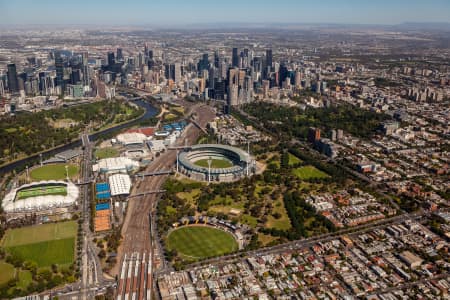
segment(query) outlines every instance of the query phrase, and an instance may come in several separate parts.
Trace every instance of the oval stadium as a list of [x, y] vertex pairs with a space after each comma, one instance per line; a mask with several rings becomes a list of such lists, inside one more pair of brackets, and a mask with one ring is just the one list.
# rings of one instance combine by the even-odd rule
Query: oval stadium
[[[225, 182], [234, 181], [250, 175], [254, 174], [255, 170], [255, 162], [248, 153], [238, 148], [226, 145], [216, 144], [200, 144], [190, 147], [189, 149], [179, 153], [178, 158], [178, 171], [186, 176], [196, 180], [205, 181], [209, 181]], [[209, 162], [211, 164], [209, 169]], [[210, 173], [210, 180], [208, 179]]]
[[2, 202], [2, 206], [5, 212], [8, 213], [29, 212], [31, 211], [35, 212], [56, 208], [66, 207], [74, 205], [79, 195], [79, 190], [73, 183], [61, 181], [42, 181], [23, 185], [18, 188], [11, 190], [5, 197]]

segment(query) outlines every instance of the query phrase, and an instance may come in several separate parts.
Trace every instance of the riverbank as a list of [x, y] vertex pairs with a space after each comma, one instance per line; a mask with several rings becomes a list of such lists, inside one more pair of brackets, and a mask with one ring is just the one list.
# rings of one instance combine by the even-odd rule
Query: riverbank
[[[78, 147], [82, 145], [80, 137], [73, 140], [68, 143], [57, 146], [34, 154], [24, 158], [17, 159], [13, 161], [4, 164], [0, 166], [0, 174], [4, 174], [13, 171], [14, 169], [18, 169], [23, 168], [28, 165], [30, 166], [38, 161], [41, 155], [47, 157], [49, 157], [63, 151]], [[115, 131], [124, 129], [135, 125], [141, 122], [151, 118], [155, 117], [159, 110], [152, 104], [141, 99], [141, 100], [132, 101], [145, 110], [145, 112], [138, 118], [120, 123], [113, 126], [100, 131], [94, 132], [89, 134], [89, 138], [92, 142], [96, 140], [101, 136], [109, 134]]]

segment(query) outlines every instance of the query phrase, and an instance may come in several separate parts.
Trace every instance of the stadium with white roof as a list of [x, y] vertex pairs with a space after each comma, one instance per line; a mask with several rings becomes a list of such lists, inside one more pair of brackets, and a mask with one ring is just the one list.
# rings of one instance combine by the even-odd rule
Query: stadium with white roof
[[75, 184], [70, 182], [58, 181], [42, 181], [23, 185], [18, 188], [11, 190], [5, 197], [2, 202], [2, 207], [6, 213], [38, 212], [56, 208], [68, 207], [75, 204], [79, 196], [79, 191]]
[[[215, 144], [201, 144], [193, 146], [187, 150], [178, 154], [178, 171], [193, 179], [205, 181], [233, 181], [254, 174], [255, 170], [255, 162], [249, 154], [241, 149], [227, 145]], [[230, 162], [231, 166], [222, 168], [211, 168], [199, 166], [196, 162], [209, 159], [218, 160], [224, 160]]]

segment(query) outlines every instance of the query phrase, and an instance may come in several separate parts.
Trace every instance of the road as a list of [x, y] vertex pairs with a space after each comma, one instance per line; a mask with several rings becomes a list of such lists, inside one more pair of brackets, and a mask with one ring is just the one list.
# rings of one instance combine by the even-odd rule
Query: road
[[[386, 219], [381, 220], [351, 228], [346, 228], [338, 231], [312, 237], [305, 239], [296, 240], [274, 246], [236, 253], [210, 259], [200, 261], [186, 266], [185, 270], [190, 270], [202, 266], [213, 264], [220, 264], [237, 259], [241, 259], [247, 257], [272, 254], [293, 249], [309, 247], [317, 243], [329, 241], [335, 239], [340, 236], [348, 234], [360, 234], [391, 225], [401, 223], [407, 220], [418, 220], [428, 215], [428, 212], [417, 212], [410, 214], [404, 214]], [[164, 270], [158, 273], [158, 275], [170, 274], [171, 270]]]
[[[84, 185], [81, 187], [82, 193], [82, 218], [83, 222], [82, 227], [83, 234], [82, 255], [82, 262], [81, 269], [82, 273], [81, 282], [81, 288], [82, 292], [81, 299], [91, 299], [96, 295], [91, 292], [91, 287], [103, 282], [104, 280], [101, 266], [95, 251], [95, 245], [92, 244], [92, 233], [90, 229], [90, 203], [91, 197], [89, 187], [89, 185]], [[82, 171], [82, 181], [85, 182], [91, 180], [91, 167], [92, 145], [87, 134], [83, 134], [82, 139], [84, 147]]]

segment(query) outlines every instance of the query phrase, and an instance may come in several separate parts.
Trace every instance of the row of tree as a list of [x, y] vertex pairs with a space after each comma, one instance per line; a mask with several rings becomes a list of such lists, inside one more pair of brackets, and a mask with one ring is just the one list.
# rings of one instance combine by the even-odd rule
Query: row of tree
[[[55, 109], [33, 113], [19, 113], [16, 115], [3, 117], [0, 121], [0, 164], [16, 158], [20, 155], [30, 155], [63, 144], [67, 143], [79, 136], [80, 132], [90, 124], [95, 124], [97, 129], [108, 124], [138, 117], [143, 111], [133, 108], [121, 101], [102, 101], [81, 105]], [[55, 126], [55, 123], [62, 120], [70, 120], [74, 122], [69, 127]]]

